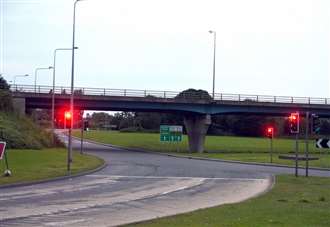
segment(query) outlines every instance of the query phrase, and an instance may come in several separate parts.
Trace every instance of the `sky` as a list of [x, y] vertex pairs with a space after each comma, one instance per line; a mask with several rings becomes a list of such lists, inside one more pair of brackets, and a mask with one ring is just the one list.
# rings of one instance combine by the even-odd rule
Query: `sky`
[[[181, 91], [189, 88], [202, 89], [212, 92], [213, 54], [213, 35], [207, 31], [216, 30], [216, 74], [215, 93], [222, 93], [314, 97], [330, 97], [330, 1], [326, 0], [165, 0], [85, 0], [78, 2], [76, 12], [76, 43], [75, 80], [75, 86], [84, 87], [127, 89]], [[73, 0], [0, 0], [0, 71], [8, 81], [12, 81], [15, 75], [31, 74], [29, 77], [16, 77], [16, 84], [34, 84], [35, 68], [46, 67], [53, 65], [53, 53], [56, 48], [70, 48], [72, 44], [72, 32]], [[56, 60], [56, 85], [61, 86], [70, 86], [71, 72], [71, 51], [59, 51]], [[37, 85], [52, 85], [52, 70], [38, 70]]]

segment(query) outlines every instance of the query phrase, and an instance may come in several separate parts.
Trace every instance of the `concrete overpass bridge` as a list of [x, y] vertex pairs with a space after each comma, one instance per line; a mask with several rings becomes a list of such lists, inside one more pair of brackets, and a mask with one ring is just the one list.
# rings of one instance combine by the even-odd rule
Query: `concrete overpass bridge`
[[[123, 89], [91, 88], [75, 87], [75, 95], [74, 108], [84, 110], [122, 111], [151, 112], [167, 112], [182, 113], [184, 116], [184, 121], [189, 139], [190, 150], [199, 151], [203, 150], [204, 138], [211, 121], [210, 115], [223, 114], [255, 114], [287, 116], [292, 112], [298, 111], [303, 115], [307, 112], [314, 113], [322, 117], [330, 117], [330, 98], [324, 98], [299, 97], [281, 96], [253, 95], [216, 93], [214, 99], [206, 100], [195, 94], [186, 94], [178, 99], [179, 92], [167, 91], [137, 90]], [[23, 112], [28, 108], [33, 108], [50, 109], [52, 104], [52, 97], [53, 91], [51, 86], [11, 85], [15, 105]], [[69, 105], [70, 99], [70, 87], [56, 87], [54, 91], [55, 95], [55, 108], [62, 108]]]
[[[91, 88], [75, 87], [75, 108], [83, 110], [123, 111], [176, 112], [198, 114], [254, 114], [277, 115], [287, 115], [292, 112], [297, 111], [304, 113], [308, 111], [315, 113], [323, 117], [330, 117], [330, 98], [324, 98], [299, 97], [279, 96], [257, 95], [232, 94], [216, 93], [214, 100], [204, 100], [200, 97], [193, 94], [189, 94], [181, 98], [174, 98], [181, 92], [122, 89]], [[35, 108], [50, 109], [52, 104], [52, 86], [39, 86], [35, 87], [31, 85], [12, 85], [11, 88], [15, 100], [21, 103], [21, 108]], [[70, 87], [55, 87], [55, 107], [58, 108], [69, 105], [70, 95]]]

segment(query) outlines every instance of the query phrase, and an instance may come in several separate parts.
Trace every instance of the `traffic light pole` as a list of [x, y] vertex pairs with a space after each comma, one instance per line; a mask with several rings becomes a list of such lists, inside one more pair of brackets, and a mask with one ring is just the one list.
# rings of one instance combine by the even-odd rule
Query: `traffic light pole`
[[83, 154], [83, 143], [84, 131], [84, 127], [83, 112], [81, 115], [81, 143], [80, 150], [80, 154]]
[[273, 135], [271, 139], [270, 137], [270, 163], [273, 163], [273, 156], [272, 158], [273, 154]]
[[299, 135], [300, 134], [296, 133], [296, 137], [295, 150], [295, 176], [298, 177], [298, 148], [299, 150], [298, 143]]
[[305, 142], [305, 157], [306, 157], [305, 176], [308, 177], [309, 165], [309, 112], [306, 112], [306, 125]]

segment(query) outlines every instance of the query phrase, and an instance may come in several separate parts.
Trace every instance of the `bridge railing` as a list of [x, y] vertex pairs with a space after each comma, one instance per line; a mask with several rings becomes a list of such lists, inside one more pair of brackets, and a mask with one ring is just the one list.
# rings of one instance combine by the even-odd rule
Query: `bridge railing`
[[[325, 105], [330, 104], [330, 99], [326, 98], [297, 97], [283, 96], [254, 95], [242, 94], [236, 94], [216, 93], [214, 99], [214, 100], [219, 101], [226, 101], [249, 102], [256, 102], [275, 103], [308, 104], [316, 104]], [[110, 96], [131, 97], [152, 97], [168, 99], [174, 99], [181, 92], [169, 91], [143, 90], [125, 89], [118, 89], [96, 88], [75, 87], [74, 92], [76, 96], [83, 95]], [[27, 92], [34, 93], [51, 94], [53, 91], [52, 86], [43, 86], [39, 85], [35, 87], [36, 86], [30, 85], [11, 85], [11, 90], [15, 92]], [[55, 94], [71, 94], [71, 90], [70, 87], [57, 86], [54, 90]], [[186, 98], [190, 100], [199, 100], [202, 98], [198, 95], [194, 94], [185, 94], [183, 98]]]

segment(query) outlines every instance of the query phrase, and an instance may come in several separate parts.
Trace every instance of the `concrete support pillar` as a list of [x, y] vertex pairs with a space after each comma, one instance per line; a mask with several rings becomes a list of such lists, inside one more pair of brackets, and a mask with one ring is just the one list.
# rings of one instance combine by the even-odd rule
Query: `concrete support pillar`
[[26, 102], [25, 98], [13, 98], [13, 107], [15, 112], [19, 114], [19, 116], [21, 116], [25, 115], [26, 111]]
[[211, 116], [209, 115], [188, 115], [184, 116], [184, 122], [186, 129], [188, 137], [189, 147], [190, 152], [198, 152], [202, 153], [204, 151], [204, 147], [205, 137], [210, 124], [211, 124]]

